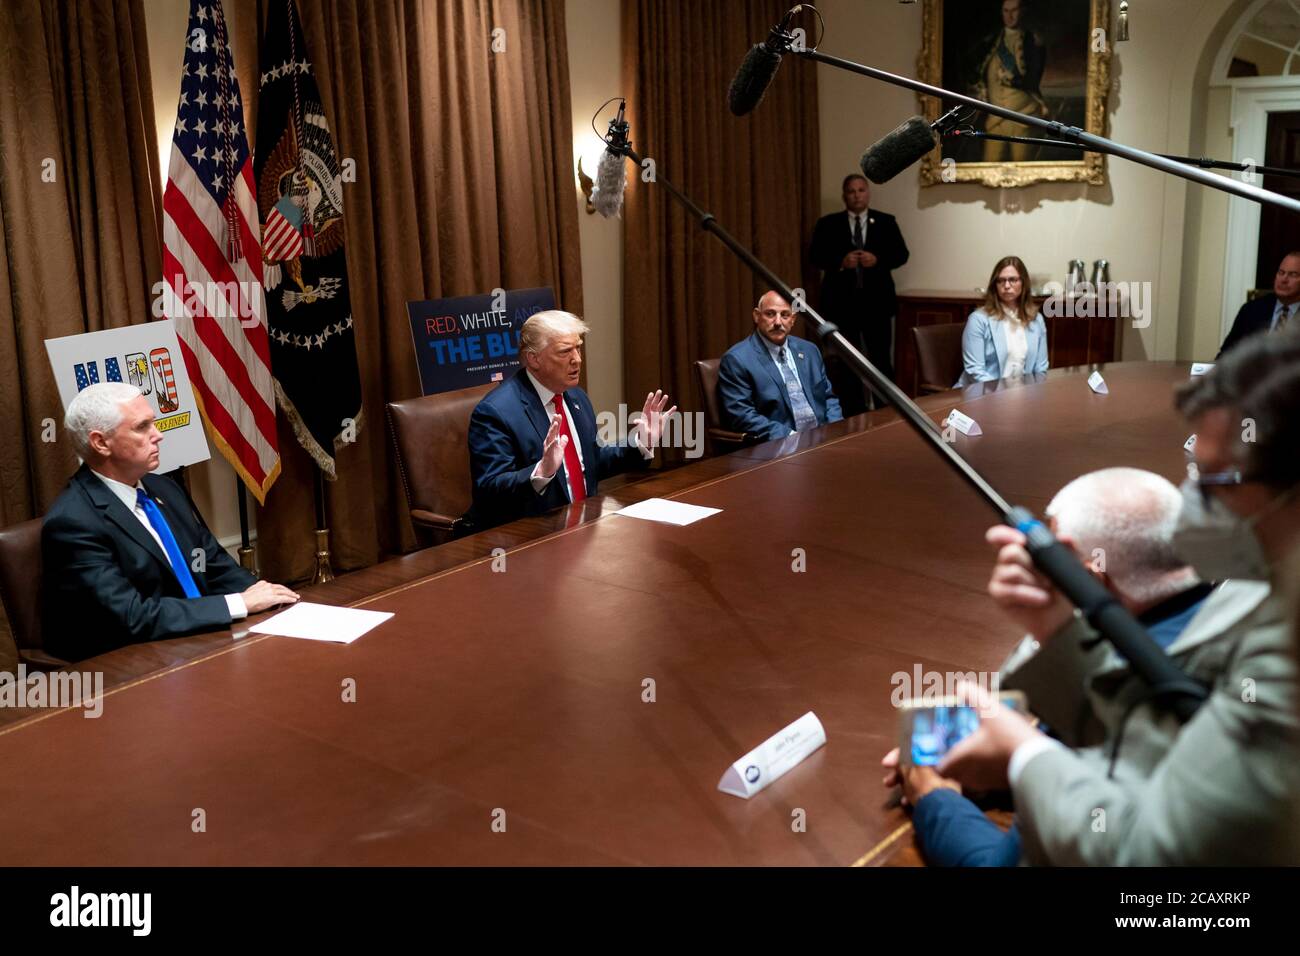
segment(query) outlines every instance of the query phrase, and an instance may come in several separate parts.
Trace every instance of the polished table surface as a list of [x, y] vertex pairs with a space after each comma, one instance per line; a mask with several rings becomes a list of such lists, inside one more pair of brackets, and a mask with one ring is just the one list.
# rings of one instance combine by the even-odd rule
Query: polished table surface
[[[123, 649], [77, 666], [104, 672], [109, 686], [98, 720], [71, 709], [11, 714], [0, 730], [0, 864], [880, 864], [908, 845], [905, 815], [879, 785], [878, 760], [895, 741], [894, 674], [995, 670], [1018, 636], [984, 594], [991, 558], [982, 538], [994, 514], [893, 412], [879, 412], [651, 477], [569, 509], [386, 562], [305, 592], [306, 598], [396, 613], [394, 618], [350, 646], [226, 632]], [[1172, 388], [1189, 375], [1186, 363], [1123, 363], [1104, 368], [1110, 395], [1095, 395], [1085, 385], [1088, 369], [1055, 370], [1040, 381], [932, 395], [921, 403], [936, 421], [958, 406], [981, 423], [982, 437], [956, 436], [956, 447], [1011, 501], [1041, 511], [1056, 489], [1082, 472], [1111, 465], [1141, 466], [1179, 480], [1188, 430], [1171, 408]], [[729, 763], [810, 709], [823, 721], [828, 744], [749, 801], [715, 789]], [[652, 495], [723, 510], [686, 528], [618, 517], [617, 509]], [[646, 679], [654, 680], [654, 702], [642, 700]], [[807, 571], [792, 569], [801, 549]]]

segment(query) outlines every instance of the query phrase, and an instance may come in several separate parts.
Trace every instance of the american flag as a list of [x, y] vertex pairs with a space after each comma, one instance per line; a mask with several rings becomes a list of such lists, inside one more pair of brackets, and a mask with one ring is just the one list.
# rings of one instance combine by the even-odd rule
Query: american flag
[[280, 470], [267, 326], [253, 161], [244, 128], [242, 106], [220, 0], [191, 0], [178, 109], [164, 197], [163, 244], [164, 312], [173, 321], [198, 404], [213, 440], [260, 504]]

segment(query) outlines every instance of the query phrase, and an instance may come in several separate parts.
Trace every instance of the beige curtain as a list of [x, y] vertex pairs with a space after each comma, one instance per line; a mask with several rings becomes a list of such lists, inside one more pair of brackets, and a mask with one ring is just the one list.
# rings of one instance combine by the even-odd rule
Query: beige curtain
[[[356, 181], [344, 187], [349, 282], [357, 337], [366, 424], [357, 444], [340, 452], [340, 479], [327, 485], [335, 571], [356, 568], [415, 545], [385, 423], [384, 403], [420, 394], [405, 304], [408, 300], [488, 292], [495, 288], [551, 286], [561, 307], [582, 313], [577, 211], [574, 188], [564, 3], [551, 0], [384, 0], [321, 0], [298, 4], [314, 68], [340, 157], [356, 160]], [[314, 568], [312, 544], [314, 467], [281, 420], [282, 474], [257, 516], [262, 570], [275, 580], [302, 581]], [[236, 67], [251, 78], [256, 75], [258, 32], [269, 4], [288, 0], [237, 0], [234, 9]]]
[[[787, 57], [758, 109], [742, 119], [731, 115], [726, 104], [729, 82], [748, 49], [763, 38], [791, 5], [785, 0], [738, 0], [725, 4], [702, 4], [686, 0], [623, 0], [623, 61], [632, 139], [640, 155], [655, 160], [656, 170], [716, 216], [719, 224], [793, 286], [814, 289], [816, 273], [806, 265], [802, 250], [819, 213], [819, 158], [815, 66]], [[764, 286], [749, 270], [672, 200], [666, 190], [630, 174], [625, 206], [624, 287], [624, 361], [626, 392], [634, 397], [661, 386], [686, 408], [698, 408], [692, 361], [717, 356], [752, 330], [752, 309]]]
[[45, 339], [141, 322], [150, 317], [151, 286], [161, 273], [159, 250], [161, 190], [155, 174], [157, 154], [142, 0], [27, 0], [0, 3], [0, 447], [0, 525], [9, 525], [43, 513], [76, 467], [76, 457], [62, 435], [62, 410], [43, 345]]

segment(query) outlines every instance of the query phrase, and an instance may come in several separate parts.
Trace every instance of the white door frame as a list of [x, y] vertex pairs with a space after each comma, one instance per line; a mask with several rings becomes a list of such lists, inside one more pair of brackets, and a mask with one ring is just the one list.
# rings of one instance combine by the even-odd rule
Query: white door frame
[[[1233, 79], [1230, 114], [1233, 137], [1233, 157], [1236, 162], [1264, 164], [1269, 113], [1300, 110], [1300, 76]], [[1260, 223], [1260, 207], [1257, 202], [1234, 196], [1229, 196], [1220, 341], [1226, 335], [1237, 312], [1246, 299], [1247, 292], [1254, 287]], [[1245, 173], [1230, 173], [1235, 178], [1244, 178]], [[1261, 177], [1256, 176], [1255, 184], [1259, 186]]]

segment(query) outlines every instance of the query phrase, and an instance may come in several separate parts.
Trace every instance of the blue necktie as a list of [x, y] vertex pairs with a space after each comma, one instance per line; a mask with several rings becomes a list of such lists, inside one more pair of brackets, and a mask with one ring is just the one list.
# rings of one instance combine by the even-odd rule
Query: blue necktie
[[137, 488], [137, 504], [143, 511], [150, 524], [161, 539], [168, 560], [187, 598], [199, 597], [200, 593], [172, 532], [159, 508], [143, 489]]
[[779, 362], [784, 380], [786, 384], [795, 418], [795, 431], [801, 431], [818, 426], [818, 422], [816, 414], [808, 402], [799, 379], [795, 370], [787, 364], [787, 350], [785, 346], [781, 346], [779, 350]]

